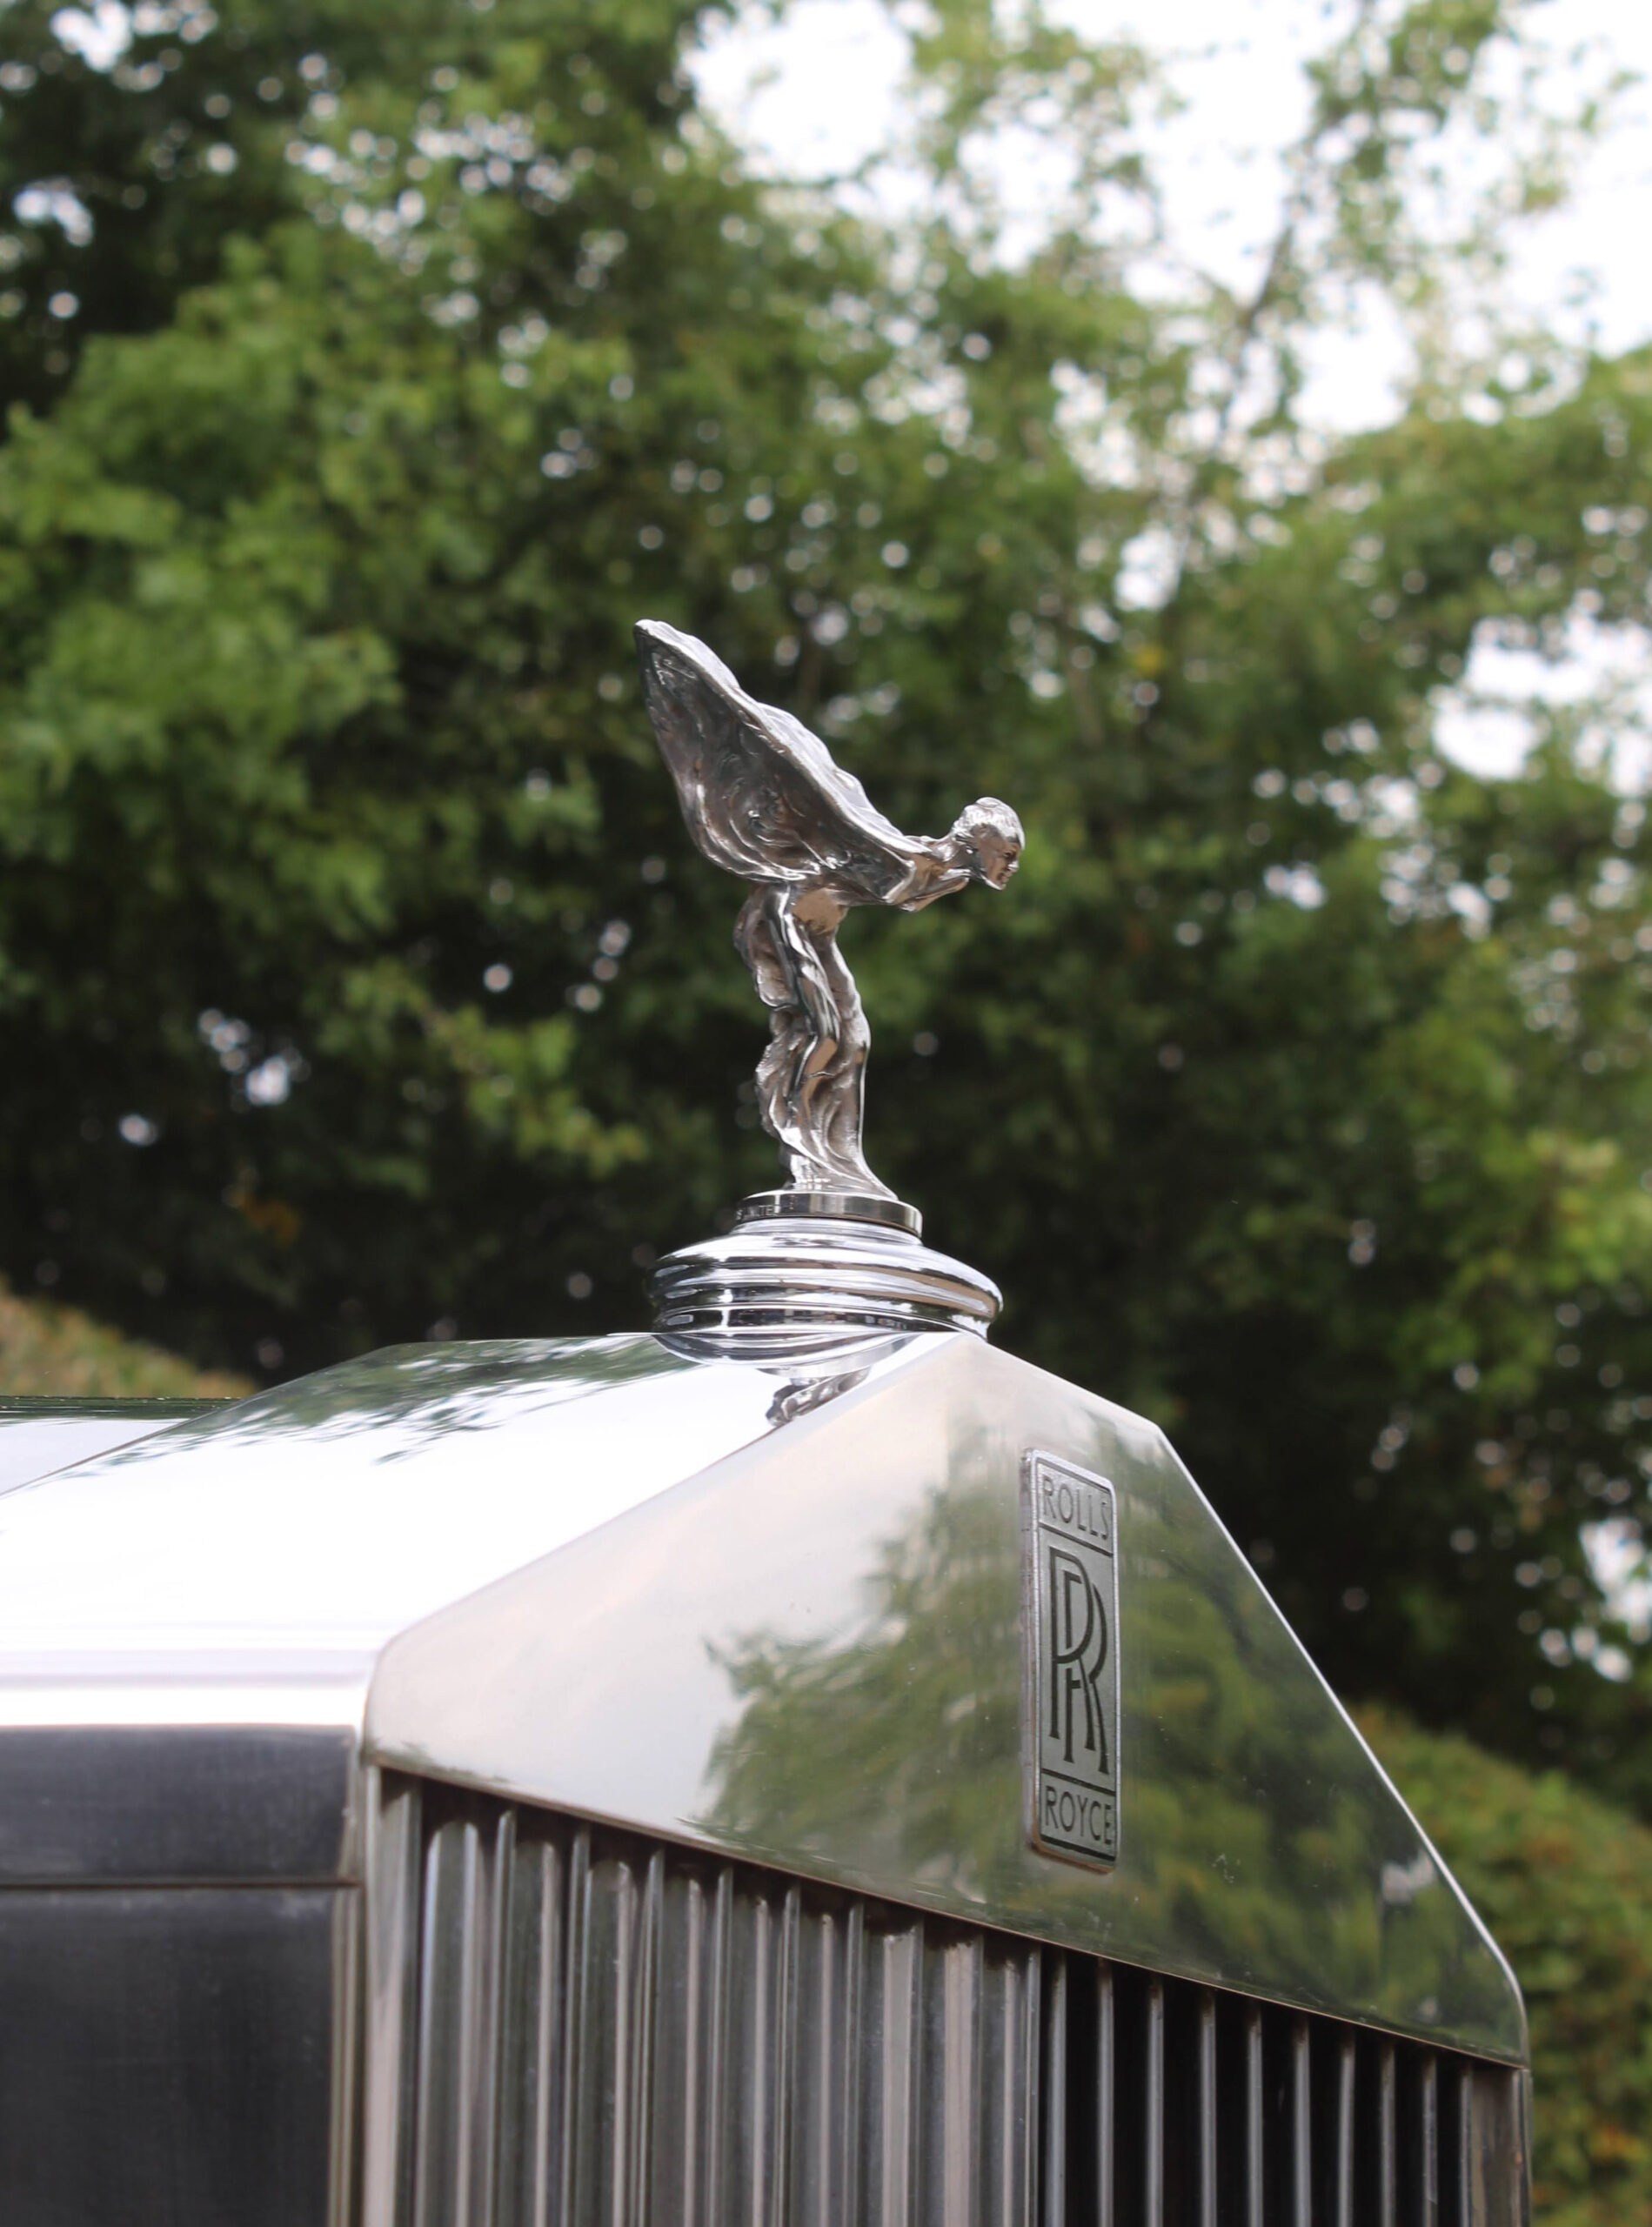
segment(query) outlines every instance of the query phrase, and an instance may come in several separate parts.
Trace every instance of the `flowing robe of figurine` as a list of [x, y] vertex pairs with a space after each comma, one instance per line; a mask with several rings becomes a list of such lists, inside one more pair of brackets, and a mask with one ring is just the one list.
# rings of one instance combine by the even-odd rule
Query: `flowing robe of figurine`
[[735, 928], [735, 943], [771, 1015], [771, 1041], [757, 1072], [763, 1125], [780, 1145], [792, 1188], [893, 1196], [866, 1166], [861, 1146], [865, 1063], [870, 1038], [854, 981], [837, 947], [836, 931], [851, 906], [878, 904], [914, 912], [977, 879], [1001, 888], [1016, 868], [1024, 839], [1017, 815], [993, 799], [970, 806], [944, 838], [910, 838], [874, 809], [858, 779], [836, 766], [825, 745], [793, 715], [746, 696], [730, 671], [700, 642], [659, 622], [641, 621], [636, 629], [645, 700], [693, 839], [706, 858], [752, 886]]

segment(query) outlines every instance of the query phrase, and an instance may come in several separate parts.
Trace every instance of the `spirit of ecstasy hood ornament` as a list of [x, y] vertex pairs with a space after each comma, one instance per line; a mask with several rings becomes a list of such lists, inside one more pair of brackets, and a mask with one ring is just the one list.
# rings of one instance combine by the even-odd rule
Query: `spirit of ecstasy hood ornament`
[[771, 1041], [757, 1071], [759, 1106], [765, 1129], [779, 1141], [793, 1192], [869, 1202], [894, 1197], [867, 1167], [861, 1145], [865, 1063], [870, 1039], [855, 982], [837, 946], [837, 930], [852, 906], [881, 905], [913, 913], [978, 880], [1001, 890], [1016, 870], [1025, 838], [1015, 812], [993, 798], [969, 806], [943, 838], [908, 837], [873, 807], [859, 780], [836, 766], [824, 743], [787, 712], [754, 701], [705, 644], [660, 622], [644, 620], [636, 626], [644, 698], [693, 840], [708, 860], [751, 885], [733, 938], [771, 1017]]
[[817, 737], [788, 712], [756, 702], [704, 644], [658, 621], [636, 627], [645, 701], [694, 840], [706, 858], [750, 885], [734, 938], [771, 1017], [771, 1042], [757, 1071], [760, 1117], [782, 1149], [789, 1186], [744, 1200], [730, 1233], [666, 1255], [652, 1274], [656, 1334], [700, 1355], [738, 1351], [805, 1369], [786, 1396], [809, 1389], [813, 1370], [836, 1386], [878, 1341], [920, 1329], [985, 1332], [1001, 1302], [989, 1279], [921, 1244], [921, 1217], [870, 1173], [860, 1144], [868, 1033], [853, 980], [836, 946], [837, 929], [852, 906], [881, 905], [913, 912], [978, 879], [1001, 889], [1016, 869], [1025, 838], [1014, 812], [993, 799], [971, 806], [942, 838], [911, 838], [881, 815]]

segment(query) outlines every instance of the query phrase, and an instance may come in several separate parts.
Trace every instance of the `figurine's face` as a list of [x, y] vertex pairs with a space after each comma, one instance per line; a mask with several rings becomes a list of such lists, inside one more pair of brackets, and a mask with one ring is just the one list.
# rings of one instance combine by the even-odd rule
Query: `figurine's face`
[[981, 829], [973, 839], [976, 867], [981, 878], [995, 888], [1003, 889], [1017, 869], [1021, 850], [1020, 843], [992, 829]]

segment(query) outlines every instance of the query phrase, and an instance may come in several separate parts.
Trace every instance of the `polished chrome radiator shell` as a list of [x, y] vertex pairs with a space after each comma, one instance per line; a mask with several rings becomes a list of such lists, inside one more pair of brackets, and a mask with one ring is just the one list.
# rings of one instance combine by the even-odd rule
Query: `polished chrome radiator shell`
[[1524, 2215], [1525, 2077], [1520, 2070], [932, 1916], [440, 1783], [387, 1773], [375, 1789], [377, 1914], [370, 1929], [364, 2219], [374, 2227], [1517, 2227]]
[[[713, 1354], [652, 1336], [394, 1349], [200, 1414], [25, 1414], [0, 1444], [0, 2219], [6, 2227], [487, 2227], [818, 2222], [1382, 2227], [1519, 2221], [1526, 2171], [1524, 2010], [1507, 1963], [1155, 1426], [966, 1335], [924, 1330], [818, 1356]], [[1027, 1586], [1040, 1523], [1023, 1487], [1049, 1465], [1105, 1481], [1116, 1516], [1117, 1847], [1100, 1869], [1034, 1841], [1027, 1728], [1040, 1631]]]

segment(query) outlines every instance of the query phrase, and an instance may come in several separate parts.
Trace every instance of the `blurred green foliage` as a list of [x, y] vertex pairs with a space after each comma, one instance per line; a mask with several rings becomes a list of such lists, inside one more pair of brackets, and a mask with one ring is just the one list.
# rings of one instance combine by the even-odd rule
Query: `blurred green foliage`
[[1528, 1776], [1455, 1736], [1429, 1734], [1388, 1711], [1361, 1711], [1360, 1725], [1513, 1963], [1525, 1996], [1530, 2025], [1535, 2104], [1534, 2211], [1544, 2227], [1635, 2227], [1652, 2213], [1652, 2047], [1645, 2009], [1652, 1970], [1652, 1835], [1645, 1826], [1580, 1789], [1557, 1771]]
[[0, 1395], [137, 1398], [172, 1396], [241, 1397], [252, 1388], [247, 1377], [198, 1369], [187, 1361], [117, 1334], [75, 1309], [38, 1299], [23, 1299], [0, 1285]]
[[[1472, 361], [1435, 340], [1398, 423], [1337, 444], [1297, 422], [1303, 348], [1341, 280], [1381, 287], [1428, 331], [1450, 276], [1413, 207], [1428, 149], [1500, 124], [1486, 74], [1524, 11], [1484, 0], [1396, 4], [1324, 59], [1285, 226], [1257, 293], [1167, 301], [1139, 286], [1107, 212], [1147, 195], [1127, 126], [1148, 62], [953, 0], [917, 43], [934, 192], [916, 224], [887, 237], [821, 195], [766, 190], [698, 111], [679, 59], [695, 16], [671, 0], [610, 0], [559, 17], [526, 2], [141, 7], [126, 50], [92, 67], [45, 0], [0, 13], [0, 372], [14, 401], [0, 458], [0, 1261], [206, 1363], [281, 1374], [443, 1325], [468, 1335], [634, 1324], [643, 1266], [773, 1174], [749, 1100], [761, 1019], [726, 944], [737, 896], [692, 857], [635, 695], [628, 627], [648, 612], [705, 635], [753, 687], [819, 725], [892, 817], [932, 829], [982, 790], [1017, 805], [1031, 845], [1012, 895], [852, 932], [875, 1033], [869, 1149], [940, 1241], [1003, 1284], [1008, 1344], [1162, 1420], [1332, 1679], [1652, 1801], [1645, 1673], [1625, 1595], [1603, 1596], [1579, 1527], [1601, 1522], [1633, 1567], [1652, 1446], [1644, 815], [1590, 759], [1586, 715], [1556, 713], [1521, 779], [1477, 781], [1435, 755], [1436, 699], [1485, 633], [1546, 653], [1574, 626], [1645, 618], [1652, 362], [1571, 362], [1538, 339]], [[1027, 256], [1000, 256], [981, 136], [1026, 119], [1071, 144], [1073, 207]], [[1505, 197], [1549, 191], [1539, 164]]]

